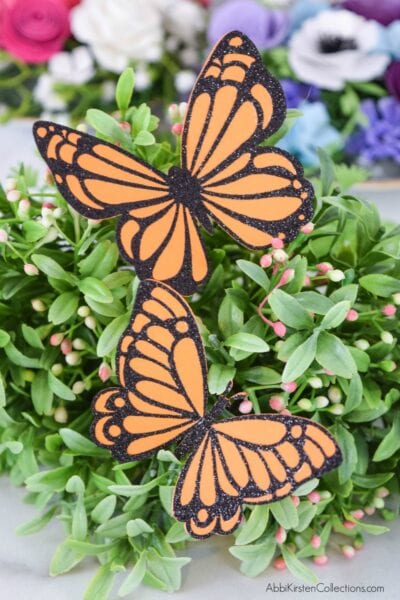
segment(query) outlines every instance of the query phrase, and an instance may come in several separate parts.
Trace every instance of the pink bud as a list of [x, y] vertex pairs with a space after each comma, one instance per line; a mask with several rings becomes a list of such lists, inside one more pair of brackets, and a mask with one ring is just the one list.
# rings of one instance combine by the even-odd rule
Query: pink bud
[[309, 234], [313, 232], [315, 227], [313, 223], [311, 222], [310, 222], [306, 224], [300, 229], [301, 232], [305, 234]]
[[359, 316], [359, 313], [354, 309], [350, 309], [347, 314], [346, 316], [346, 320], [351, 322], [357, 320]]
[[320, 274], [325, 274], [332, 270], [333, 270], [333, 266], [329, 263], [328, 262], [324, 262], [316, 265], [316, 267]]
[[244, 399], [239, 405], [239, 412], [241, 412], [243, 414], [247, 414], [251, 412], [253, 408], [252, 402], [248, 399]]
[[275, 539], [278, 544], [281, 544], [285, 542], [287, 538], [287, 535], [285, 530], [283, 527], [279, 527], [275, 535]]
[[353, 546], [349, 545], [344, 545], [341, 547], [341, 551], [344, 556], [349, 559], [351, 559], [354, 557], [355, 553], [355, 549]]
[[98, 373], [99, 377], [103, 383], [109, 379], [112, 373], [112, 371], [108, 364], [104, 362], [102, 362], [99, 368]]
[[290, 416], [292, 415], [291, 411], [286, 408], [284, 408], [284, 409], [280, 411], [280, 414], [284, 416]]
[[274, 568], [278, 570], [284, 570], [286, 569], [286, 565], [285, 561], [282, 556], [281, 556], [274, 559], [273, 564]]
[[122, 130], [127, 132], [130, 133], [131, 129], [131, 124], [127, 121], [123, 121], [119, 123], [119, 125]]
[[318, 491], [314, 490], [315, 491], [310, 492], [307, 497], [311, 503], [316, 504], [320, 502], [321, 498], [321, 497]]
[[326, 375], [330, 376], [334, 376], [334, 372], [333, 372], [328, 369], [324, 368], [323, 371]]
[[183, 124], [181, 123], [176, 123], [172, 125], [171, 130], [171, 131], [174, 135], [179, 136], [182, 134], [183, 128]]
[[29, 210], [31, 205], [29, 200], [27, 198], [23, 198], [25, 199], [20, 200], [18, 207], [18, 211], [23, 215], [25, 215], [27, 214]]
[[376, 496], [380, 498], [386, 498], [390, 493], [388, 489], [384, 487], [379, 487], [377, 491]]
[[343, 527], [350, 530], [355, 528], [357, 525], [356, 523], [348, 520], [346, 520], [342, 523], [343, 525]]
[[270, 397], [269, 404], [270, 408], [278, 412], [282, 411], [285, 407], [285, 403], [283, 398], [284, 397], [277, 395]]
[[0, 243], [6, 243], [8, 240], [8, 234], [6, 230], [2, 229], [0, 229]]
[[317, 556], [313, 557], [313, 561], [315, 565], [322, 566], [328, 563], [328, 557], [325, 555], [319, 555], [321, 556]]
[[388, 304], [384, 306], [382, 310], [382, 314], [387, 317], [391, 317], [391, 316], [395, 315], [396, 311], [397, 310], [395, 305], [392, 304]]
[[264, 254], [260, 259], [260, 263], [261, 267], [265, 268], [269, 268], [271, 266], [272, 262], [272, 255], [270, 254]]
[[311, 537], [310, 544], [314, 549], [318, 549], [320, 547], [321, 543], [321, 537], [316, 534], [315, 534]]
[[64, 355], [65, 355], [69, 354], [72, 350], [72, 342], [68, 339], [64, 339], [61, 343], [61, 350]]
[[57, 334], [52, 334], [50, 338], [50, 345], [54, 346], [58, 346], [60, 345], [64, 338], [64, 334], [62, 333], [55, 333]]
[[352, 510], [351, 514], [355, 519], [359, 520], [363, 518], [364, 516], [364, 512], [362, 509], [358, 509], [353, 511]]
[[278, 337], [284, 337], [286, 333], [286, 328], [284, 324], [279, 321], [272, 324], [274, 325], [272, 326], [275, 333]]
[[295, 270], [291, 268], [285, 270], [280, 280], [277, 285], [277, 287], [280, 287], [293, 280], [295, 274]]
[[55, 205], [51, 202], [45, 202], [42, 204], [42, 208], [46, 208], [51, 210], [55, 208]]
[[293, 393], [297, 388], [297, 383], [294, 381], [290, 381], [292, 382], [289, 382], [282, 384], [281, 388], [285, 391], [289, 393]]
[[291, 496], [291, 500], [293, 504], [296, 508], [299, 506], [300, 502], [300, 498], [297, 496]]
[[367, 506], [369, 507], [365, 507], [364, 511], [368, 516], [372, 516], [376, 511], [375, 507], [371, 506]]
[[307, 275], [305, 275], [304, 280], [304, 284], [302, 284], [306, 287], [309, 287], [311, 284], [311, 280], [309, 276]]
[[278, 238], [272, 238], [271, 242], [271, 246], [275, 249], [281, 249], [284, 247], [284, 243], [282, 239]]
[[25, 263], [27, 264], [24, 264], [24, 271], [26, 275], [31, 276], [35, 276], [39, 274], [39, 270], [38, 269], [35, 265], [29, 263]]

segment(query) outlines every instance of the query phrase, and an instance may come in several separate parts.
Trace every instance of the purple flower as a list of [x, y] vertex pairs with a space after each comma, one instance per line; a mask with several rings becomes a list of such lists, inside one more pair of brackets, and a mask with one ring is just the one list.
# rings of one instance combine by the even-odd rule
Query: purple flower
[[208, 39], [211, 45], [216, 44], [221, 37], [228, 32], [234, 30], [239, 30], [246, 34], [255, 44], [259, 48], [263, 50], [277, 46], [285, 39], [289, 25], [289, 17], [286, 12], [275, 10], [269, 10], [262, 6], [255, 0], [234, 0], [223, 3], [212, 12], [208, 30]]
[[297, 108], [305, 99], [309, 102], [314, 102], [320, 100], [320, 90], [315, 86], [311, 84], [306, 84], [287, 79], [281, 81], [286, 99], [287, 108]]
[[346, 145], [346, 150], [349, 155], [358, 156], [360, 163], [367, 166], [379, 161], [390, 160], [400, 164], [400, 103], [397, 99], [390, 97], [385, 97], [376, 102], [372, 100], [366, 100], [361, 103], [361, 108], [368, 120], [368, 124], [360, 128], [350, 137]]
[[386, 26], [398, 19], [400, 19], [400, 4], [399, 0], [379, 0], [379, 2], [372, 0], [345, 0], [342, 6], [368, 19], [373, 19]]
[[391, 63], [388, 68], [385, 75], [385, 81], [387, 88], [391, 95], [395, 97], [400, 101], [400, 61], [396, 61]]

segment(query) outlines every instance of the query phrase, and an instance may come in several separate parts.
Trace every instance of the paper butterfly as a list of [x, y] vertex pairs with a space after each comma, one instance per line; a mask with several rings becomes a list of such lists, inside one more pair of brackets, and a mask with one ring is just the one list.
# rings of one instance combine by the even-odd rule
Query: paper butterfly
[[182, 294], [191, 295], [208, 276], [209, 268], [198, 224], [211, 233], [213, 220], [243, 246], [253, 249], [265, 248], [275, 236], [289, 241], [296, 236], [301, 226], [311, 219], [313, 191], [298, 161], [280, 149], [257, 145], [276, 132], [284, 120], [286, 107], [281, 85], [266, 71], [255, 45], [241, 32], [231, 32], [223, 37], [210, 54], [196, 82], [189, 103], [182, 136], [181, 167], [173, 167], [165, 174], [123, 150], [89, 135], [52, 123], [40, 121], [34, 125], [35, 139], [40, 152], [53, 174], [60, 193], [79, 212], [87, 218], [104, 219], [120, 215], [117, 238], [121, 253], [127, 261], [133, 263], [140, 279], [150, 278], [167, 282]]
[[120, 386], [99, 392], [93, 402], [94, 421], [92, 427], [92, 437], [99, 446], [109, 448], [115, 458], [121, 461], [139, 460], [179, 439], [178, 453], [189, 457], [178, 479], [173, 502], [173, 513], [177, 519], [186, 523], [187, 531], [194, 537], [205, 538], [214, 533], [229, 534], [240, 524], [243, 503], [262, 504], [279, 500], [292, 493], [299, 485], [336, 467], [341, 461], [341, 453], [330, 433], [322, 426], [305, 418], [267, 414], [242, 416], [218, 420], [220, 414], [233, 398], [220, 397], [210, 412], [206, 414], [207, 388], [207, 368], [202, 340], [193, 314], [184, 299], [167, 285], [151, 280], [140, 283], [131, 322], [118, 343], [117, 366]]

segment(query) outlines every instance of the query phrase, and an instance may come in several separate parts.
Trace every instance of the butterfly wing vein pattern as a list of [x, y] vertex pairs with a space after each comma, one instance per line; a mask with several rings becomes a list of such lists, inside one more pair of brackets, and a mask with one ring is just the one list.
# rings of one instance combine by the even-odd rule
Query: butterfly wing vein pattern
[[86, 218], [103, 219], [120, 216], [117, 231], [119, 249], [124, 258], [133, 264], [140, 279], [150, 278], [166, 282], [182, 294], [191, 295], [208, 278], [209, 267], [203, 242], [200, 236], [199, 223], [211, 232], [211, 222], [215, 222], [240, 244], [254, 249], [267, 247], [275, 236], [290, 241], [296, 236], [301, 226], [311, 218], [313, 190], [297, 160], [281, 150], [259, 145], [280, 127], [285, 117], [285, 100], [280, 84], [268, 73], [254, 44], [241, 32], [231, 32], [224, 36], [211, 52], [195, 84], [189, 103], [182, 134], [181, 167], [173, 167], [165, 174], [124, 150], [94, 137], [53, 123], [38, 121], [34, 127], [34, 135], [40, 152], [47, 163], [64, 198]]

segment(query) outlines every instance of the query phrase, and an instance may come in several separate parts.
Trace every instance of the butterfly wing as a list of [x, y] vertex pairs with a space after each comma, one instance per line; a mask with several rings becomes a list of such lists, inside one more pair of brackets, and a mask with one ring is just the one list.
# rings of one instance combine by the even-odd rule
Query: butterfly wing
[[115, 458], [125, 461], [143, 458], [170, 443], [192, 428], [205, 413], [207, 371], [204, 351], [200, 335], [193, 316], [186, 302], [172, 289], [161, 283], [146, 279], [139, 287], [131, 321], [120, 340], [117, 357], [118, 377], [121, 387], [104, 390], [95, 397], [92, 407], [94, 418], [91, 435], [98, 445], [110, 449]]
[[313, 190], [310, 184], [304, 179], [303, 170], [298, 161], [283, 151], [273, 148], [256, 148], [258, 144], [275, 132], [283, 122], [286, 110], [284, 95], [280, 83], [268, 73], [254, 44], [241, 32], [231, 32], [223, 37], [211, 53], [195, 85], [189, 104], [183, 132], [182, 155], [182, 166], [198, 179], [201, 189], [201, 205], [218, 224], [240, 243], [250, 248], [261, 248], [270, 244], [272, 238], [280, 236], [288, 242], [296, 236], [302, 224], [311, 219]]
[[277, 501], [293, 493], [297, 487], [309, 480], [322, 475], [340, 464], [341, 454], [336, 442], [324, 427], [305, 418], [274, 415], [252, 415], [229, 419], [214, 423], [184, 467], [177, 484], [173, 507], [176, 518], [185, 522], [188, 532], [195, 537], [204, 538], [214, 533], [229, 534], [240, 524], [243, 503], [262, 504]]
[[188, 207], [177, 203], [170, 192], [168, 177], [143, 161], [109, 143], [104, 142], [92, 136], [50, 122], [38, 121], [34, 127], [34, 136], [40, 152], [47, 163], [61, 194], [79, 213], [88, 218], [104, 219], [123, 214], [118, 224], [117, 239], [121, 253], [127, 261], [133, 263], [140, 279], [152, 278], [169, 283], [184, 294], [192, 294], [208, 275], [208, 265], [203, 244]]

